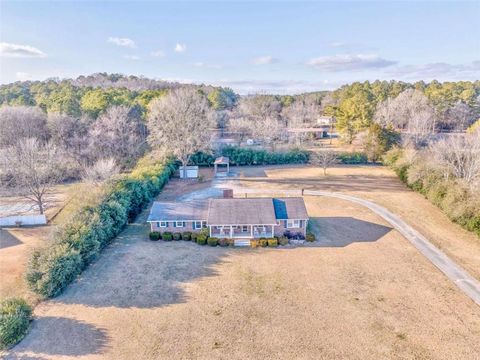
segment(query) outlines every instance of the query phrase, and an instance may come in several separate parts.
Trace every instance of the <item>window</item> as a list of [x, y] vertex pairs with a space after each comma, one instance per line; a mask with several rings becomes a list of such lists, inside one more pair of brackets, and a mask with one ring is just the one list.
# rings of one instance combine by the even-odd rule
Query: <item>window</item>
[[242, 225], [242, 232], [247, 232], [248, 230], [248, 226], [244, 225], [243, 227]]
[[200, 221], [195, 221], [194, 224], [194, 229], [201, 229], [203, 226], [204, 222]]
[[176, 221], [175, 227], [179, 227], [179, 228], [184, 226], [183, 221]]
[[287, 228], [300, 228], [300, 220], [287, 220]]
[[159, 221], [161, 222], [157, 222], [157, 227], [159, 227], [164, 228], [168, 226], [168, 223], [164, 221]]

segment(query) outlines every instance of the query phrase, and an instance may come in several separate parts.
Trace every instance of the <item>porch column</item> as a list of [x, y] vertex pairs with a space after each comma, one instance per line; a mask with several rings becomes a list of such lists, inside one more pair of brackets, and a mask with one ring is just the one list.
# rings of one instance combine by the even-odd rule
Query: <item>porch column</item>
[[233, 227], [234, 226], [230, 225], [230, 238], [233, 238]]
[[271, 236], [273, 239], [274, 235], [274, 227], [272, 224], [271, 229]]
[[212, 231], [212, 226], [209, 226], [209, 234], [210, 238], [212, 234], [211, 229]]
[[251, 230], [251, 236], [253, 239], [253, 225], [250, 226]]

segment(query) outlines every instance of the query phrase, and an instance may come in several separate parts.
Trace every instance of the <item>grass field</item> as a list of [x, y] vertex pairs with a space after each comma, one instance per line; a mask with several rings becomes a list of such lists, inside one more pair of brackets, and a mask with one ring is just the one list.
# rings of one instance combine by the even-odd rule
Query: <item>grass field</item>
[[[7, 297], [18, 296], [23, 297], [33, 303], [38, 302], [38, 297], [27, 289], [24, 279], [25, 270], [31, 251], [35, 248], [42, 247], [46, 245], [50, 239], [50, 235], [53, 228], [50, 224], [45, 226], [10, 228], [0, 229], [0, 299]], [[46, 200], [47, 208], [45, 213], [49, 222], [56, 217], [71, 197], [78, 185], [75, 183], [57, 185], [53, 192], [47, 195]], [[33, 204], [20, 197], [0, 197], [3, 209], [8, 209], [9, 205], [26, 209], [30, 209]], [[26, 214], [37, 213], [31, 210], [21, 212], [18, 214]], [[12, 215], [9, 213], [3, 215]]]
[[[306, 197], [307, 207], [320, 239], [315, 247], [270, 249], [241, 249], [201, 247], [189, 242], [152, 242], [147, 239], [148, 228], [144, 223], [147, 212], [143, 213], [135, 224], [131, 224], [91, 267], [62, 296], [38, 305], [31, 333], [5, 358], [77, 359], [314, 359], [477, 359], [480, 352], [480, 308], [462, 293], [399, 234], [381, 219], [362, 207], [337, 199]], [[245, 169], [243, 183], [266, 188], [285, 188], [294, 185], [354, 193], [374, 200], [389, 208], [396, 207], [405, 219], [454, 255], [463, 265], [474, 264], [478, 251], [475, 238], [442, 218], [428, 202], [405, 188], [391, 173], [382, 168], [358, 168], [342, 167], [330, 170], [328, 177], [323, 178], [313, 169], [296, 167], [295, 170], [266, 168], [264, 172]], [[471, 254], [460, 249], [470, 245]], [[458, 236], [451, 243], [449, 233]]]

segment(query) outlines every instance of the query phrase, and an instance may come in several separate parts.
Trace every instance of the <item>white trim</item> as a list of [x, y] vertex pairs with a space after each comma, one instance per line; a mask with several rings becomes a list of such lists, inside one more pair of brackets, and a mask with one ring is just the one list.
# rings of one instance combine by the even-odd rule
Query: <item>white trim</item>
[[[178, 228], [183, 228], [184, 226], [184, 221], [175, 221], [175, 227]], [[179, 224], [180, 222], [180, 226]]]
[[[168, 222], [166, 221], [161, 221], [157, 222], [157, 227], [161, 228], [165, 228], [168, 227]], [[164, 225], [161, 224], [163, 223]]]
[[286, 223], [286, 228], [301, 228], [301, 220], [299, 219], [288, 219]]

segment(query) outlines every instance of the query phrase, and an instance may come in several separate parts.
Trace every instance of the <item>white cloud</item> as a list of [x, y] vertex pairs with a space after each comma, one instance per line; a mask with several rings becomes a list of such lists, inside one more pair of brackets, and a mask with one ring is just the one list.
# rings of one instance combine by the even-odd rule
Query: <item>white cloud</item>
[[221, 69], [222, 67], [221, 65], [211, 64], [207, 64], [203, 62], [196, 62], [192, 64], [195, 67], [204, 68], [217, 69]]
[[311, 81], [295, 80], [229, 80], [225, 79], [214, 84], [214, 85], [230, 87], [231, 88], [238, 93], [244, 95], [258, 93], [281, 94], [298, 94], [311, 91], [328, 90], [332, 90], [339, 87], [342, 83], [338, 82], [332, 82], [328, 80]]
[[163, 51], [159, 50], [157, 51], [155, 51], [151, 52], [151, 56], [160, 58], [165, 57], [165, 53]]
[[135, 55], [125, 55], [123, 56], [125, 59], [132, 60], [139, 60], [140, 58], [139, 56]]
[[354, 71], [385, 68], [396, 63], [397, 62], [384, 59], [377, 55], [371, 54], [363, 55], [362, 53], [357, 55], [343, 55], [325, 56], [316, 58], [309, 60], [306, 64], [320, 70], [335, 72], [346, 71]]
[[278, 60], [278, 59], [273, 58], [272, 56], [266, 55], [264, 56], [260, 56], [255, 58], [251, 60], [251, 63], [255, 65], [265, 65], [272, 64], [279, 61]]
[[118, 46], [124, 47], [135, 48], [136, 46], [135, 42], [131, 39], [127, 38], [111, 37], [110, 37], [106, 40], [110, 43], [112, 43]]
[[451, 64], [442, 62], [419, 65], [404, 65], [394, 68], [389, 71], [391, 75], [404, 77], [408, 79], [423, 79], [427, 80], [434, 79], [470, 79], [474, 80], [480, 78], [480, 59], [467, 64]]
[[30, 80], [32, 79], [32, 75], [28, 73], [24, 72], [16, 72], [15, 75], [16, 78], [21, 81], [25, 81]]
[[346, 46], [346, 43], [342, 42], [332, 42], [330, 45], [330, 46], [335, 48], [342, 47]]
[[0, 57], [21, 58], [43, 58], [47, 56], [44, 52], [36, 48], [29, 45], [23, 45], [1, 42], [0, 45]]
[[174, 51], [178, 53], [182, 53], [186, 51], [186, 45], [184, 44], [177, 43], [175, 47], [174, 46]]

